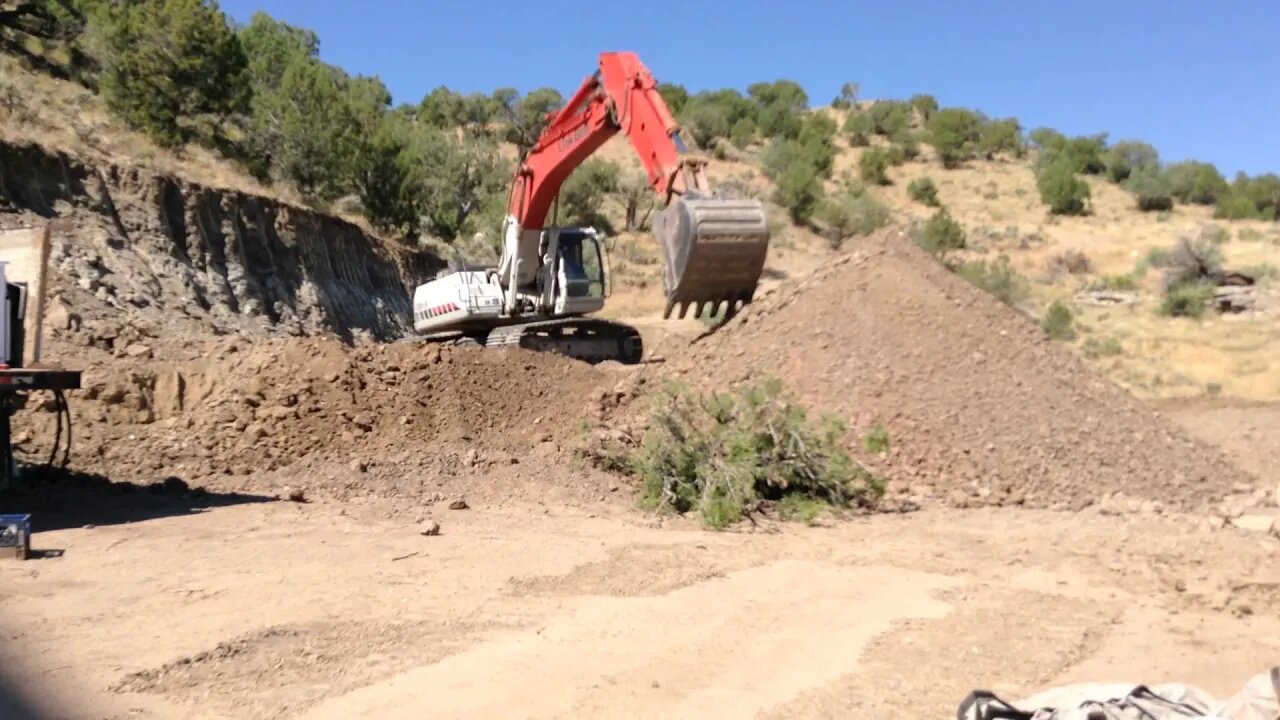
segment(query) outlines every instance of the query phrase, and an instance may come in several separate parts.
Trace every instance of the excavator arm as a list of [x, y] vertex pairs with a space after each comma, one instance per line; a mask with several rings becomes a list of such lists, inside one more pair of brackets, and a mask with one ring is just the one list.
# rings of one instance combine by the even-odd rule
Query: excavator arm
[[650, 187], [662, 198], [663, 206], [653, 221], [654, 234], [662, 248], [667, 318], [678, 305], [681, 318], [692, 304], [700, 315], [705, 305], [727, 304], [726, 315], [752, 300], [767, 253], [769, 233], [763, 206], [756, 200], [723, 198], [712, 194], [705, 177], [705, 160], [688, 152], [681, 138], [679, 127], [657, 89], [654, 78], [633, 52], [607, 52], [600, 55], [599, 65], [562, 108], [550, 116], [548, 125], [519, 163], [509, 202], [504, 235], [505, 252], [500, 270], [511, 284], [522, 285], [534, 277], [541, 261], [542, 231], [561, 187], [570, 174], [619, 131], [627, 137], [645, 169]]

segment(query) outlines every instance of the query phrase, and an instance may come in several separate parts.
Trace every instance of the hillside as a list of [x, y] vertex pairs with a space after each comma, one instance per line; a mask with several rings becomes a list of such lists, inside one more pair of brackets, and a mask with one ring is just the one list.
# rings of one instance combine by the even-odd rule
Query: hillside
[[[905, 101], [858, 100], [852, 90], [829, 108], [805, 109], [809, 99], [795, 82], [776, 81], [739, 91], [688, 93], [678, 85], [663, 85], [663, 94], [689, 130], [691, 140], [708, 150], [712, 181], [769, 201], [775, 233], [763, 290], [819, 269], [840, 243], [851, 243], [873, 229], [892, 223], [919, 238], [940, 207], [963, 229], [963, 249], [945, 253], [948, 265], [980, 284], [1004, 283], [1006, 300], [1039, 323], [1056, 300], [1071, 316], [1054, 334], [1086, 360], [1141, 398], [1182, 398], [1212, 395], [1262, 401], [1280, 400], [1280, 316], [1276, 312], [1280, 265], [1280, 225], [1275, 224], [1275, 176], [1228, 181], [1200, 163], [1161, 164], [1142, 143], [1062, 137], [1043, 129], [1028, 133], [1011, 119], [991, 120], [962, 109], [939, 108], [928, 95]], [[397, 168], [363, 167], [378, 151], [356, 149], [343, 168], [323, 160], [328, 142], [290, 147], [289, 164], [250, 175], [257, 104], [289, 92], [276, 59], [264, 69], [254, 53], [262, 37], [291, 38], [305, 67], [323, 67], [296, 28], [263, 16], [237, 31], [246, 46], [255, 99], [244, 113], [222, 123], [236, 153], [203, 142], [159, 143], [121, 119], [101, 93], [27, 68], [12, 56], [0, 55], [0, 140], [41, 145], [89, 163], [131, 168], [335, 215], [396, 245], [450, 258], [493, 259], [495, 233], [516, 148], [537, 130], [540, 113], [563, 99], [552, 90], [464, 97], [441, 87], [416, 105], [367, 109], [365, 97], [384, 93], [376, 79], [339, 77], [334, 92], [351, 95], [353, 123], [381, 122], [393, 131]], [[695, 320], [659, 323], [658, 258], [642, 224], [653, 197], [636, 180], [640, 169], [624, 137], [616, 137], [565, 186], [562, 222], [592, 222], [613, 230], [614, 295], [605, 314], [631, 320], [656, 333], [696, 333], [703, 325]], [[1165, 290], [1166, 260], [1187, 237], [1220, 256], [1221, 270], [1246, 274], [1255, 284], [1236, 293], [1244, 301], [1221, 314], [1199, 294], [1170, 314]], [[1083, 214], [1051, 212], [1037, 184], [1043, 168], [1065, 158], [1076, 165], [1067, 176], [1088, 188]], [[1170, 209], [1139, 211], [1133, 182], [1144, 177]], [[934, 207], [912, 198], [909, 186], [927, 177], [936, 189]], [[1131, 181], [1112, 182], [1112, 155], [1125, 151]], [[640, 205], [640, 227], [626, 233], [627, 203]], [[383, 183], [347, 182], [344, 175], [386, 177]], [[955, 123], [948, 136], [934, 125], [947, 112]], [[882, 183], [866, 167], [869, 154], [878, 155]], [[942, 152], [934, 144], [937, 136], [964, 141]], [[339, 126], [296, 127], [290, 132], [329, 133]], [[1016, 277], [992, 272], [1004, 255]], [[801, 177], [807, 163], [818, 163], [814, 178]], [[472, 210], [445, 220], [459, 203]], [[1201, 282], [1187, 292], [1213, 292]], [[1174, 186], [1193, 175], [1187, 191]]]

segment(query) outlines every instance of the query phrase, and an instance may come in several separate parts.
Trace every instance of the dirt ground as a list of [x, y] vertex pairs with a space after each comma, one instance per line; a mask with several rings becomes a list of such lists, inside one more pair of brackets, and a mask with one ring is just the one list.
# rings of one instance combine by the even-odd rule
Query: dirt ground
[[1280, 655], [1280, 576], [1273, 561], [1280, 542], [1182, 517], [1147, 518], [1010, 509], [932, 510], [818, 527], [764, 525], [752, 532], [714, 533], [658, 522], [627, 507], [627, 501], [425, 510], [443, 526], [440, 536], [422, 536], [416, 519], [385, 519], [386, 504], [296, 503], [212, 495], [197, 503], [163, 497], [110, 495], [90, 504], [75, 496], [42, 516], [67, 527], [38, 534], [39, 561], [2, 564], [6, 640], [0, 658], [13, 684], [72, 718], [700, 717], [824, 718], [829, 717], [945, 718], [971, 689], [986, 688], [1016, 696], [1053, 684], [1087, 680], [1192, 681], [1224, 696]]

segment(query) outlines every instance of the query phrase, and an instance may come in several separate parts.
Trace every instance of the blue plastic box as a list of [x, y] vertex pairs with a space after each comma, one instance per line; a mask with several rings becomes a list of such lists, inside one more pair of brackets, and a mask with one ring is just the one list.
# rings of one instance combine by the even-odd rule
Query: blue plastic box
[[0, 557], [7, 557], [11, 555], [19, 559], [26, 559], [30, 553], [31, 519], [30, 514], [0, 514]]

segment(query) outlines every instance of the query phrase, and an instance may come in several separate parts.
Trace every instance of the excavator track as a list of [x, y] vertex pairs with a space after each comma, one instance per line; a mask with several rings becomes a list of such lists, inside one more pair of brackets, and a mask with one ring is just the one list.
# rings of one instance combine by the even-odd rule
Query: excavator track
[[639, 364], [643, 358], [643, 342], [640, 333], [633, 327], [620, 323], [591, 318], [562, 318], [501, 326], [490, 330], [487, 334], [451, 332], [420, 336], [418, 340], [464, 347], [482, 347], [487, 349], [520, 348], [544, 352], [554, 352], [593, 364], [605, 361], [614, 361], [624, 364]]

